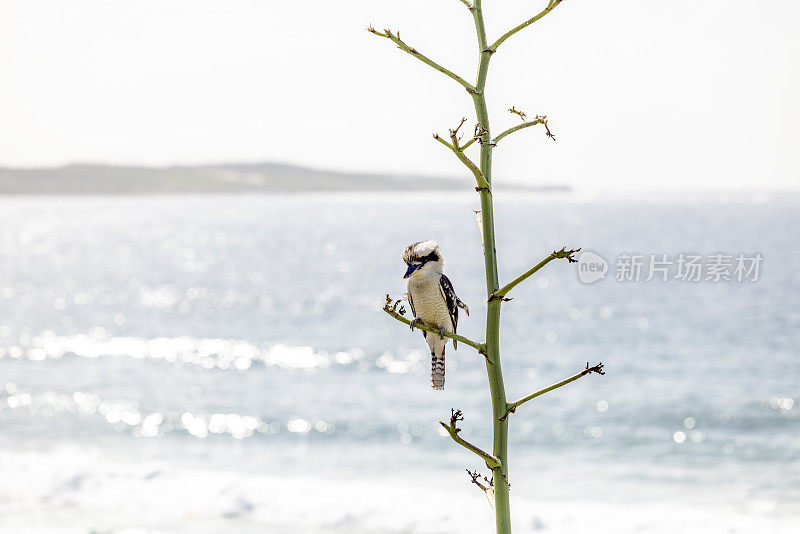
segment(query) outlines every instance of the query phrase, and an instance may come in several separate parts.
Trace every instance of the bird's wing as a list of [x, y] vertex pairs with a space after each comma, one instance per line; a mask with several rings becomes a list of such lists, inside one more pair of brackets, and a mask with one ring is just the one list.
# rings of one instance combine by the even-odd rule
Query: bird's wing
[[408, 292], [407, 294], [406, 292], [408, 302], [411, 309], [412, 313], [416, 319], [416, 314], [414, 306], [412, 297], [410, 292]]
[[[457, 307], [458, 298], [455, 293], [453, 286], [450, 280], [443, 274], [440, 279], [440, 291], [447, 305], [453, 328], [453, 333], [457, 333], [458, 313], [458, 305]], [[454, 349], [457, 349], [457, 343], [455, 339], [453, 341]]]
[[[410, 291], [407, 294], [407, 299], [412, 312], [414, 318], [417, 318], [417, 315], [415, 311], [412, 297]], [[423, 330], [419, 330], [421, 331], [424, 338], [427, 339], [427, 335], [426, 337], [427, 332]]]

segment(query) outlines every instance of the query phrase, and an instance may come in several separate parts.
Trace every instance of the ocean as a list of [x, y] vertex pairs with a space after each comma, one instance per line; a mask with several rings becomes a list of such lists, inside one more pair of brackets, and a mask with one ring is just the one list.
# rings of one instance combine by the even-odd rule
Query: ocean
[[[459, 334], [483, 340], [485, 288], [474, 194], [353, 194], [0, 197], [0, 533], [438, 533], [493, 532], [493, 514], [482, 491], [470, 483], [465, 469], [487, 471], [478, 459], [442, 435], [438, 422], [449, 418], [451, 407], [464, 411], [463, 438], [490, 448], [490, 406], [484, 359], [467, 346], [448, 347], [445, 391], [430, 389], [428, 350], [421, 336], [380, 311], [387, 293], [399, 299], [405, 291], [403, 248], [414, 241], [438, 239], [445, 258], [445, 271], [472, 314], [460, 317]], [[515, 289], [503, 307], [501, 348], [507, 394], [511, 401], [602, 361], [607, 374], [590, 375], [524, 405], [511, 416], [509, 463], [514, 532], [780, 533], [800, 532], [800, 196], [774, 193], [527, 194], [501, 191], [496, 196], [497, 243], [501, 280], [509, 281], [562, 245], [592, 252], [578, 263], [553, 262]], [[580, 269], [587, 258], [607, 267], [605, 277], [588, 283]]]

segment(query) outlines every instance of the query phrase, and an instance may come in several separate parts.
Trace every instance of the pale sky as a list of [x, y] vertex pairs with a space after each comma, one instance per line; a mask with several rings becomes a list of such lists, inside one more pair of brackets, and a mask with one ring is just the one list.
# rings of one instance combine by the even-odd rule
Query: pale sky
[[[286, 2], [246, 0], [0, 0], [0, 166], [46, 166], [77, 162], [156, 165], [256, 161], [276, 161], [332, 170], [468, 176], [452, 154], [430, 138], [433, 131], [446, 132], [462, 116], [473, 117], [471, 101], [462, 87], [364, 30], [370, 24], [400, 30], [404, 41], [470, 80], [476, 69], [476, 47], [471, 16], [459, 0], [382, 0]], [[495, 180], [541, 183], [566, 183], [580, 189], [725, 188], [800, 189], [800, 3], [796, 0], [660, 0], [566, 0], [554, 12], [506, 42], [493, 57], [487, 91], [495, 133], [517, 122], [505, 110], [513, 105], [532, 115], [545, 113], [558, 140], [554, 144], [536, 127], [505, 138], [495, 153]], [[490, 40], [544, 7], [546, 0], [483, 0]]]

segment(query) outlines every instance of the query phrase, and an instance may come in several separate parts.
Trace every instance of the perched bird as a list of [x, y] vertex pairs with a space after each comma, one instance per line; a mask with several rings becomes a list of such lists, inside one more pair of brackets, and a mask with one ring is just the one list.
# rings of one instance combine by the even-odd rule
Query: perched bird
[[[469, 307], [456, 296], [452, 283], [443, 273], [443, 257], [436, 241], [425, 241], [412, 244], [406, 248], [402, 258], [408, 267], [404, 277], [408, 280], [408, 299], [414, 318], [411, 322], [412, 330], [419, 323], [438, 329], [439, 335], [422, 331], [431, 351], [431, 379], [433, 388], [439, 390], [444, 389], [445, 369], [445, 350], [448, 339], [443, 333], [457, 333], [459, 306], [469, 315]], [[457, 348], [457, 341], [453, 340], [454, 348]]]

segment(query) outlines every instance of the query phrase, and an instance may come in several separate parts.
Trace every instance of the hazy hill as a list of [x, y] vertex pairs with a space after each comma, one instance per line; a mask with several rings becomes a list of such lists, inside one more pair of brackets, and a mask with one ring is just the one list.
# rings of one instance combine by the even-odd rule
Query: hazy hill
[[[158, 168], [97, 165], [70, 165], [61, 167], [25, 169], [0, 168], [0, 194], [138, 194], [161, 193], [346, 191], [394, 191], [421, 190], [452, 191], [463, 190], [469, 183], [465, 180], [456, 180], [418, 176], [402, 176], [375, 174], [349, 174], [324, 171], [273, 163], [256, 163], [191, 166], [178, 166]], [[503, 184], [503, 189], [542, 190], [569, 190], [563, 186], [532, 187]]]

